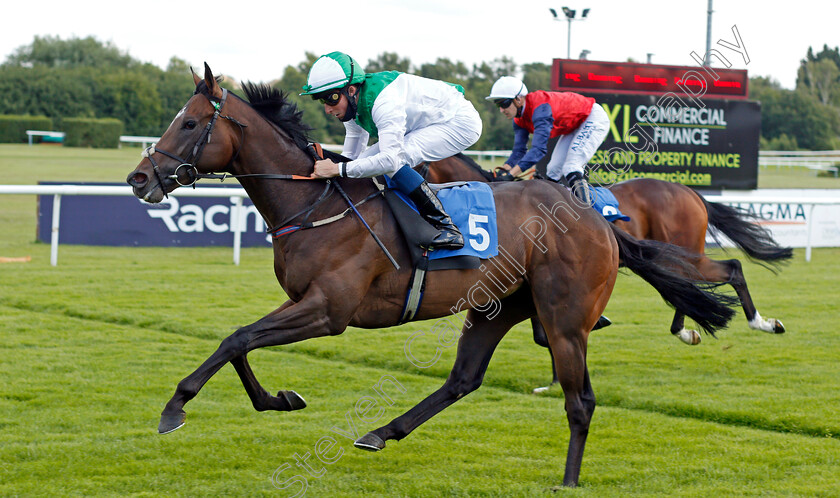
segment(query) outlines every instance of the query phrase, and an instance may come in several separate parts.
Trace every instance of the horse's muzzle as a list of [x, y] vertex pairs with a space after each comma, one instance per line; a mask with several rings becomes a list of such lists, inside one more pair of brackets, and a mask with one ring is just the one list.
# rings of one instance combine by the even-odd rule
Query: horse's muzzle
[[136, 193], [137, 189], [141, 189], [147, 185], [149, 180], [149, 176], [139, 171], [135, 170], [129, 174], [126, 180], [128, 184], [134, 188]]
[[133, 192], [135, 196], [147, 202], [154, 203], [160, 202], [165, 196], [164, 186], [155, 181], [151, 181], [150, 175], [143, 172], [138, 169], [130, 173], [125, 181], [133, 188]]

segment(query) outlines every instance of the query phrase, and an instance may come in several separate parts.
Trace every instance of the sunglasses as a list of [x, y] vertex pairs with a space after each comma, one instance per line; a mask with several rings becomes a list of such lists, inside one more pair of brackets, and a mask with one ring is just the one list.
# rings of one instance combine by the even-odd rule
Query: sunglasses
[[506, 109], [507, 108], [513, 103], [513, 99], [507, 98], [509, 99], [498, 99], [494, 101], [495, 105], [500, 108], [502, 109]]
[[318, 100], [323, 104], [331, 106], [336, 106], [340, 101], [341, 97], [341, 93], [339, 91], [335, 91], [326, 94], [322, 94], [318, 97], [314, 96], [312, 97]]

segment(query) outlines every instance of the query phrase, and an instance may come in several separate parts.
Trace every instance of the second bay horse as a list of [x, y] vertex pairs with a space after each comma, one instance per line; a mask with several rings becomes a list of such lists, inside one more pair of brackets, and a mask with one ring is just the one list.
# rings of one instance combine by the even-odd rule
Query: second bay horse
[[[776, 334], [785, 333], [781, 320], [762, 317], [756, 309], [746, 283], [740, 261], [736, 259], [714, 260], [705, 255], [706, 231], [710, 226], [712, 235], [723, 234], [752, 259], [773, 269], [793, 256], [792, 249], [778, 245], [767, 230], [756, 224], [754, 219], [742, 212], [726, 205], [707, 201], [698, 193], [684, 185], [655, 179], [642, 178], [620, 182], [608, 187], [619, 202], [621, 211], [630, 217], [630, 221], [616, 220], [615, 224], [638, 239], [654, 240], [678, 245], [697, 254], [691, 261], [705, 281], [730, 284], [736, 291], [750, 328]], [[460, 154], [440, 161], [429, 163], [418, 168], [430, 183], [444, 183], [456, 181], [493, 181], [495, 177], [466, 155]], [[700, 343], [700, 335], [696, 330], [684, 328], [684, 314], [676, 310], [670, 329], [671, 333], [687, 344], [694, 345]], [[544, 339], [537, 338], [539, 343], [544, 344]]]

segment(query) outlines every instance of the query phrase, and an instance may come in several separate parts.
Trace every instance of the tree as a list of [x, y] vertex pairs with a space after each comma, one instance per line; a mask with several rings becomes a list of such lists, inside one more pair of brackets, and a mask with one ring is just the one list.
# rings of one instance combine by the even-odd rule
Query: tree
[[797, 77], [797, 89], [805, 89], [818, 98], [825, 105], [831, 104], [840, 105], [840, 51], [837, 47], [830, 49], [825, 45], [820, 53], [814, 55], [810, 46], [805, 58], [801, 61]]
[[111, 68], [128, 68], [139, 64], [127, 54], [123, 53], [109, 42], [104, 44], [92, 37], [80, 38], [74, 37], [64, 41], [59, 37], [42, 37], [36, 36], [32, 44], [20, 47], [7, 59], [5, 65], [30, 67], [41, 66], [56, 68], [90, 67]]
[[97, 117], [111, 117], [121, 120], [125, 126], [125, 132], [132, 135], [153, 136], [162, 134], [165, 129], [160, 127], [160, 118], [163, 114], [162, 103], [156, 87], [149, 80], [136, 72], [123, 71], [109, 73], [98, 80], [97, 97], [95, 101], [97, 109]]
[[467, 67], [463, 62], [459, 61], [454, 62], [447, 58], [439, 58], [433, 63], [422, 64], [417, 74], [423, 77], [455, 83], [464, 84], [469, 77], [469, 71]]
[[762, 126], [761, 135], [767, 141], [786, 136], [784, 144], [794, 143], [805, 149], [814, 150], [834, 149], [836, 137], [840, 131], [840, 116], [835, 108], [821, 104], [819, 100], [804, 89], [794, 91], [783, 89], [776, 81], [760, 77], [750, 79], [751, 98], [761, 102], [762, 110]]
[[19, 114], [42, 115], [53, 118], [74, 117], [96, 117], [93, 103], [93, 95], [92, 74], [80, 67], [74, 70], [62, 71], [41, 66], [32, 68], [11, 66], [0, 69], [0, 114]]
[[524, 64], [522, 67], [524, 75], [523, 78], [523, 82], [530, 91], [541, 90], [549, 90], [551, 82], [551, 66], [547, 64], [538, 62], [536, 63]]
[[410, 72], [411, 65], [409, 58], [401, 58], [398, 54], [391, 52], [384, 52], [379, 54], [376, 59], [370, 59], [364, 69], [366, 72], [370, 73], [393, 70], [403, 72]]

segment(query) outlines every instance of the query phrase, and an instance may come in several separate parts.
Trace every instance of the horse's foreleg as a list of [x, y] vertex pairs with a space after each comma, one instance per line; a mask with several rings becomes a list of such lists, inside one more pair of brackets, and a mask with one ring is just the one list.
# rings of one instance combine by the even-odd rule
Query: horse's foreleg
[[[185, 417], [183, 406], [196, 395], [204, 385], [224, 364], [237, 358], [242, 358], [251, 350], [267, 346], [287, 344], [311, 338], [333, 334], [341, 332], [332, 328], [326, 312], [327, 307], [322, 293], [314, 290], [298, 303], [287, 303], [253, 324], [241, 328], [222, 341], [218, 349], [195, 371], [179, 383], [173, 396], [166, 405], [161, 415], [159, 432], [163, 434], [173, 431], [183, 425]], [[247, 361], [242, 360], [237, 369], [249, 394], [259, 398], [261, 389], [247, 366]], [[291, 395], [286, 401], [292, 406], [299, 406], [303, 400], [295, 400], [296, 395]]]
[[527, 318], [516, 306], [504, 306], [500, 315], [490, 320], [485, 315], [472, 310], [467, 314], [467, 323], [473, 323], [471, 328], [464, 327], [459, 342], [455, 362], [449, 376], [442, 387], [430, 395], [404, 414], [394, 419], [386, 425], [364, 435], [354, 443], [357, 448], [373, 451], [383, 450], [386, 441], [390, 439], [399, 440], [405, 437], [417, 427], [444, 409], [480, 386], [491, 357], [500, 340], [513, 325]]
[[[290, 411], [305, 408], [306, 404], [302, 397], [293, 391], [279, 391], [276, 396], [270, 395], [259, 383], [252, 371], [247, 358], [247, 354], [234, 358], [230, 361], [239, 376], [246, 391], [256, 411], [276, 410], [274, 411]], [[291, 306], [294, 302], [289, 300], [280, 307], [276, 312]]]
[[247, 356], [243, 355], [230, 360], [239, 376], [248, 395], [251, 400], [255, 410], [260, 411], [272, 410], [277, 411], [291, 411], [301, 409], [307, 407], [304, 399], [294, 391], [279, 391], [276, 396], [270, 395], [259, 383], [253, 373], [247, 360]]

